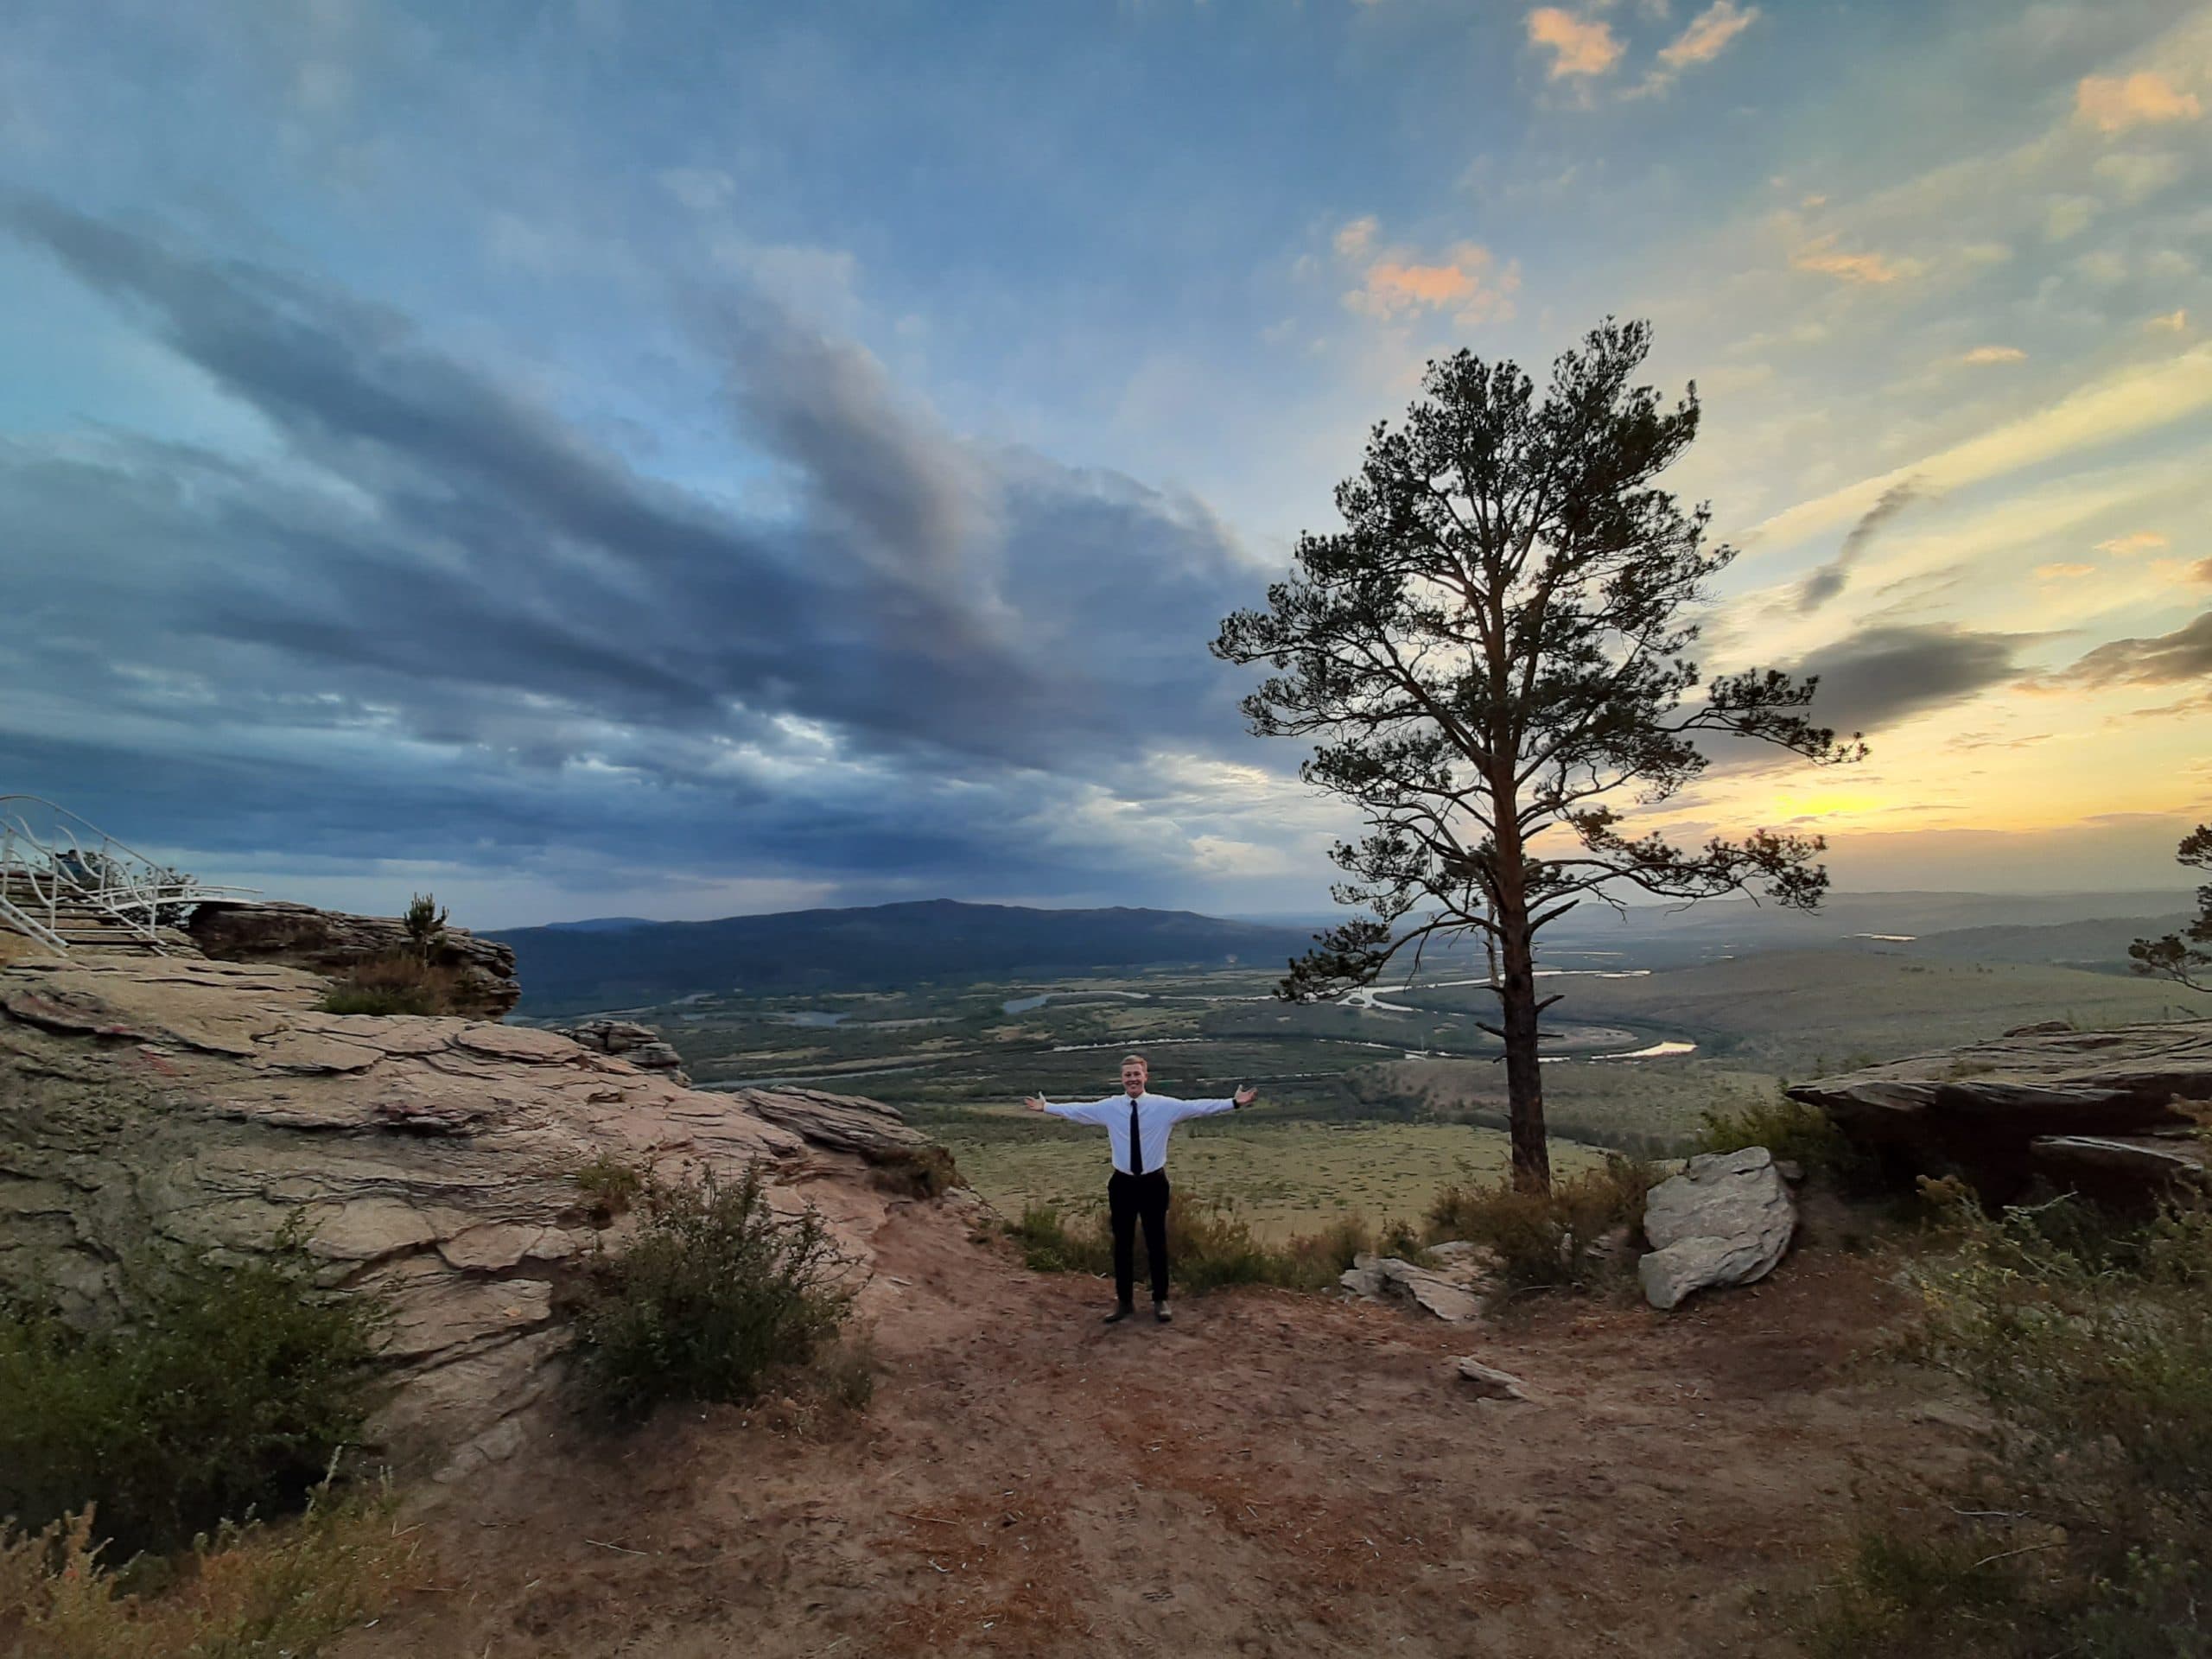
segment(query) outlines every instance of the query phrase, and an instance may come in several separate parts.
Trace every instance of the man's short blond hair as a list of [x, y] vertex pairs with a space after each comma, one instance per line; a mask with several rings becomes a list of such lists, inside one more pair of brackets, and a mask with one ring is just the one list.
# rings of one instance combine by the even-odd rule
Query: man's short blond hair
[[1134, 1062], [1144, 1067], [1148, 1075], [1149, 1065], [1148, 1058], [1141, 1053], [1129, 1053], [1122, 1058], [1120, 1064], [1123, 1068]]

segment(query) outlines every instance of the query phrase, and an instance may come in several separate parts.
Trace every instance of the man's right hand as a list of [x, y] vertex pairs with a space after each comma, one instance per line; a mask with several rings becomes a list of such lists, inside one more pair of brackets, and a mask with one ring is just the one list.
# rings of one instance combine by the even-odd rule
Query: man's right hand
[[1040, 1096], [1026, 1097], [1023, 1103], [1027, 1110], [1036, 1113], [1044, 1113], [1047, 1109], [1047, 1103]]

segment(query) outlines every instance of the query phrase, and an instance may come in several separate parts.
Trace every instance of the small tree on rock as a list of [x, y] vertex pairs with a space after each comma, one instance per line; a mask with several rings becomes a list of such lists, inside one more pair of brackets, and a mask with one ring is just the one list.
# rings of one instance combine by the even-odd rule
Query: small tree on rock
[[403, 918], [410, 950], [419, 961], [428, 963], [436, 950], [446, 944], [448, 910], [436, 905], [433, 894], [415, 894]]
[[[2132, 965], [2137, 973], [2170, 978], [2193, 990], [2212, 993], [2212, 883], [2196, 889], [2199, 914], [2183, 929], [2154, 939], [2137, 939], [2128, 946]], [[2212, 872], [2212, 824], [2200, 824], [2180, 842], [2176, 856], [2182, 864]]]
[[1328, 931], [1281, 983], [1284, 997], [1303, 1001], [1372, 982], [1395, 957], [1438, 935], [1477, 933], [1489, 950], [1506, 1070], [1515, 1176], [1537, 1188], [1549, 1185], [1538, 1052], [1540, 1001], [1533, 986], [1537, 932], [1590, 896], [1615, 899], [1619, 888], [1688, 900], [1759, 887], [1785, 907], [1815, 908], [1827, 886], [1822, 838], [1761, 831], [1690, 849], [1623, 828], [1622, 793], [1647, 806], [1670, 798], [1707, 766], [1696, 734], [1733, 733], [1830, 764], [1863, 758], [1865, 747], [1806, 718], [1816, 681], [1756, 671], [1704, 682], [1684, 652], [1700, 632], [1685, 616], [1734, 550], [1705, 541], [1709, 509], [1687, 513], [1652, 482], [1694, 438], [1699, 415], [1694, 386], [1674, 410], [1631, 379], [1649, 349], [1649, 325], [1608, 321], [1558, 361], [1542, 403], [1518, 365], [1459, 353], [1432, 365], [1402, 428], [1376, 427], [1361, 471], [1336, 492], [1344, 531], [1300, 537], [1291, 576], [1269, 587], [1267, 608], [1230, 615], [1212, 647], [1218, 657], [1276, 671], [1242, 703], [1255, 734], [1314, 739], [1303, 779], [1359, 806], [1368, 833], [1332, 853], [1351, 880], [1332, 889], [1338, 902], [1371, 912]]

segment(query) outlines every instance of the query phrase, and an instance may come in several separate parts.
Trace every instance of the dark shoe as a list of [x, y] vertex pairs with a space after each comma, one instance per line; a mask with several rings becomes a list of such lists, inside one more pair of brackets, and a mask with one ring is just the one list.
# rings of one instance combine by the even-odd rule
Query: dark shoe
[[1169, 1305], [1166, 1300], [1157, 1300], [1154, 1305], [1154, 1313], [1155, 1319], [1158, 1323], [1165, 1324], [1172, 1321], [1173, 1316]]
[[1133, 1316], [1135, 1311], [1133, 1306], [1122, 1305], [1103, 1317], [1102, 1323], [1110, 1325], [1118, 1323]]

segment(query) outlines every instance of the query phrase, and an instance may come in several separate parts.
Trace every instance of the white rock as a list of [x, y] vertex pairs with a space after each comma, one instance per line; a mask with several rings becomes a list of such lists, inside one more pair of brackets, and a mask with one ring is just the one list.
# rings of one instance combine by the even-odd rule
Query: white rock
[[1363, 1254], [1355, 1257], [1354, 1267], [1339, 1279], [1344, 1287], [1363, 1296], [1402, 1298], [1447, 1323], [1462, 1324], [1478, 1320], [1482, 1311], [1479, 1299], [1467, 1289], [1443, 1275], [1395, 1257]]
[[1696, 1290], [1752, 1283], [1771, 1271], [1787, 1249], [1796, 1225], [1796, 1206], [1770, 1153], [1761, 1147], [1731, 1153], [1703, 1154], [1692, 1159], [1682, 1173], [1654, 1189], [1648, 1198], [1643, 1228], [1655, 1249], [1638, 1262], [1639, 1278], [1648, 1300], [1653, 1306], [1670, 1310]]
[[1457, 1374], [1471, 1384], [1478, 1396], [1484, 1398], [1524, 1402], [1529, 1399], [1521, 1381], [1510, 1374], [1484, 1364], [1471, 1357], [1464, 1357], [1454, 1360]]

